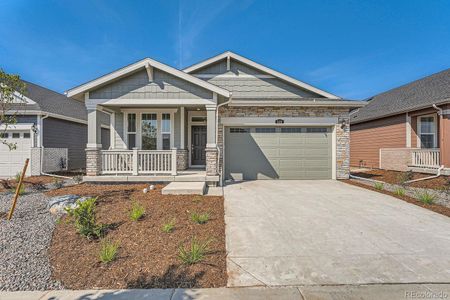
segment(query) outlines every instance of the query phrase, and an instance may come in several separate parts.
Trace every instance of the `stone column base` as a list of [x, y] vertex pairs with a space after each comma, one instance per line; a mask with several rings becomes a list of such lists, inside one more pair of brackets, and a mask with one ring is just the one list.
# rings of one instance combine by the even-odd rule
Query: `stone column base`
[[188, 150], [184, 149], [177, 149], [177, 170], [180, 171], [185, 170], [188, 168], [189, 160], [188, 154]]
[[218, 152], [216, 148], [207, 148], [205, 149], [206, 155], [206, 175], [211, 175], [209, 176], [218, 175], [218, 166], [217, 164]]
[[89, 176], [97, 176], [101, 174], [101, 168], [102, 164], [101, 157], [101, 149], [99, 148], [88, 148], [84, 151], [86, 151], [86, 175]]
[[42, 148], [38, 147], [34, 147], [32, 148], [31, 149], [30, 160], [29, 171], [31, 176], [37, 176], [41, 174], [41, 166], [42, 152]]

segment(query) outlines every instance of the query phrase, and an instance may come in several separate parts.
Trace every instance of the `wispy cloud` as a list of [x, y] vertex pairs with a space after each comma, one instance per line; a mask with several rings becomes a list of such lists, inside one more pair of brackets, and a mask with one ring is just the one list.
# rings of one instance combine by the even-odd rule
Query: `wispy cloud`
[[177, 44], [178, 61], [177, 64], [179, 68], [183, 68], [185, 60], [190, 58], [195, 48], [196, 43], [199, 37], [209, 25], [220, 16], [221, 13], [228, 8], [232, 1], [229, 0], [205, 2], [208, 4], [201, 4], [196, 1], [186, 1], [180, 0], [178, 7], [178, 21]]

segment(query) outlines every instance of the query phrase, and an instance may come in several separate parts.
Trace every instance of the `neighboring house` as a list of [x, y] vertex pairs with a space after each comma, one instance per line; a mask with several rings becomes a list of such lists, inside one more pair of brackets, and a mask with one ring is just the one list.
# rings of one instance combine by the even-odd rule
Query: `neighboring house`
[[450, 68], [443, 71], [369, 98], [367, 106], [351, 113], [351, 166], [377, 168], [402, 171], [410, 170], [435, 173], [440, 166], [445, 166], [444, 174], [450, 174]]
[[[9, 150], [8, 146], [0, 143], [0, 177], [11, 177], [22, 171], [26, 158], [30, 158], [30, 163], [26, 175], [38, 175], [42, 172], [53, 172], [63, 170], [76, 170], [85, 168], [85, 149], [87, 141], [87, 113], [83, 102], [75, 100], [43, 87], [24, 80], [26, 91], [24, 96], [18, 97], [10, 112], [17, 112], [17, 124], [9, 125], [3, 135], [3, 139], [16, 145], [16, 150]], [[105, 138], [103, 143], [108, 150], [109, 144], [108, 131], [109, 121], [109, 116], [102, 116], [102, 128]]]
[[[336, 96], [231, 52], [226, 52], [183, 70], [179, 70], [151, 59], [147, 58], [74, 88], [65, 93], [70, 97], [85, 102], [88, 114], [87, 175], [84, 180], [106, 181], [159, 180], [201, 180], [213, 184], [224, 180], [277, 179], [324, 179], [349, 178], [349, 110], [363, 106], [361, 102], [343, 100]], [[103, 111], [111, 114], [111, 149], [102, 151], [99, 115]], [[192, 178], [187, 174], [199, 174]]]

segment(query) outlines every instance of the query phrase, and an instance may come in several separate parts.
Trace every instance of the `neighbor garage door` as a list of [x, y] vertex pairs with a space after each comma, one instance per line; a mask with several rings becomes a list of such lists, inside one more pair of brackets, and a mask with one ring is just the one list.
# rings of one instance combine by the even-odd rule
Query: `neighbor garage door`
[[[16, 149], [10, 151], [8, 146], [0, 142], [0, 177], [11, 177], [22, 171], [26, 158], [30, 158], [30, 152], [31, 142], [30, 129], [25, 131], [9, 131], [3, 134], [4, 138], [1, 139], [9, 143], [15, 143]], [[29, 176], [30, 172], [30, 168], [28, 168], [27, 173]]]
[[237, 180], [270, 179], [332, 179], [332, 138], [331, 128], [327, 127], [226, 127], [225, 142], [225, 178]]

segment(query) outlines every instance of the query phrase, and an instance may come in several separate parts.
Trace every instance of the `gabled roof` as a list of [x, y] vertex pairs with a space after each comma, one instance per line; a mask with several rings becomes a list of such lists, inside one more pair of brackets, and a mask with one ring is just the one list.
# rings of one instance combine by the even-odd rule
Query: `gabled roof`
[[442, 71], [407, 84], [379, 94], [368, 99], [368, 104], [352, 115], [351, 122], [356, 123], [362, 122], [398, 114], [430, 107], [434, 104], [450, 103], [450, 69]]
[[223, 53], [203, 61], [182, 70], [187, 73], [192, 73], [211, 64], [218, 62], [229, 57], [233, 59], [257, 69], [263, 72], [278, 78], [299, 87], [313, 92], [319, 95], [329, 98], [336, 99], [340, 99], [340, 97], [327, 92], [312, 86], [306, 83], [269, 68], [253, 61], [230, 51], [227, 51]]
[[18, 107], [19, 110], [43, 112], [72, 118], [85, 121], [87, 118], [85, 105], [81, 102], [67, 97], [61, 94], [46, 88], [30, 82], [22, 80], [26, 85], [26, 91], [25, 96], [34, 102], [27, 105]]
[[66, 91], [66, 95], [69, 97], [74, 97], [78, 98], [84, 93], [118, 79], [124, 77], [141, 69], [148, 67], [152, 67], [158, 69], [196, 85], [226, 97], [230, 97], [230, 92], [224, 89], [209, 83], [177, 69], [164, 64], [149, 58], [144, 59], [139, 61], [102, 76], [98, 78]]

